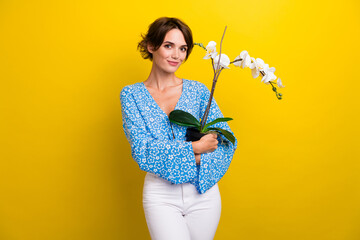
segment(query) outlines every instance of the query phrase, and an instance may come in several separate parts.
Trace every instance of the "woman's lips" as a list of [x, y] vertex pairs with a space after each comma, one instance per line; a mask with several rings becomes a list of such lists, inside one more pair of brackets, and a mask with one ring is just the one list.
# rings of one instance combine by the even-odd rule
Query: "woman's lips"
[[176, 62], [168, 61], [170, 65], [174, 66], [178, 65], [179, 62]]

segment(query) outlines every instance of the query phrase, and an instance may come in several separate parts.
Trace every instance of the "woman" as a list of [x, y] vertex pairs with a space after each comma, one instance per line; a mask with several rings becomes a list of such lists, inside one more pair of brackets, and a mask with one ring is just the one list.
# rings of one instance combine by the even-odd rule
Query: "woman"
[[[130, 144], [133, 158], [139, 165], [140, 169], [147, 172], [144, 183], [143, 192], [143, 206], [148, 227], [152, 239], [163, 240], [202, 240], [213, 239], [220, 219], [221, 209], [221, 198], [217, 182], [222, 178], [229, 166], [238, 142], [233, 145], [214, 133], [203, 136], [199, 141], [189, 142], [185, 141], [186, 127], [172, 124], [169, 120], [169, 113], [175, 109], [179, 109], [189, 112], [200, 119], [203, 115], [210, 95], [209, 91], [205, 85], [197, 81], [177, 77], [175, 73], [182, 63], [186, 61], [193, 47], [192, 33], [189, 27], [179, 19], [163, 17], [156, 20], [149, 26], [148, 32], [139, 43], [138, 47], [144, 59], [150, 59], [152, 63], [152, 68], [147, 80], [126, 86], [122, 90], [120, 96], [121, 101], [123, 126], [125, 134]], [[223, 116], [214, 98], [207, 121], [208, 122]], [[213, 125], [231, 131], [227, 123], [223, 122]]]

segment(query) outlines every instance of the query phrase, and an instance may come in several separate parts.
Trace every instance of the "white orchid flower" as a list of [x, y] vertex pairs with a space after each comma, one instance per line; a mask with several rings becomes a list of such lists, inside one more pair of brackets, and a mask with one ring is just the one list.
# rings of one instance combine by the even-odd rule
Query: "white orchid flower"
[[256, 58], [251, 57], [252, 64], [251, 62], [250, 67], [252, 70], [252, 74], [253, 78], [257, 78], [259, 75], [261, 70], [262, 71], [263, 71], [265, 66], [265, 62], [262, 59], [258, 58], [254, 59]]
[[241, 67], [241, 68], [250, 67], [251, 63], [251, 58], [247, 51], [245, 50], [243, 50], [240, 54], [240, 55], [235, 58], [235, 60], [239, 59], [243, 59], [240, 61], [234, 62], [234, 66]]
[[[230, 60], [228, 56], [225, 54], [221, 54], [220, 62], [220, 67], [227, 68], [225, 69], [229, 69]], [[219, 57], [220, 55], [217, 55], [214, 60], [214, 67], [216, 71], [217, 69], [217, 63], [218, 65]]]
[[207, 52], [203, 59], [206, 59], [215, 58], [217, 54], [216, 49], [216, 42], [214, 41], [210, 41], [206, 47]]
[[254, 69], [256, 66], [256, 61], [254, 57], [249, 58], [251, 59], [251, 62], [249, 67], [250, 69]]
[[262, 78], [261, 82], [266, 83], [264, 84], [269, 84], [268, 82], [272, 80], [276, 80], [274, 79], [278, 78], [274, 75], [275, 69], [274, 67], [269, 68], [269, 66], [270, 65], [266, 64], [264, 66], [263, 72], [264, 70], [265, 74]]
[[277, 79], [277, 84], [279, 88], [283, 88], [286, 86], [282, 85], [282, 82], [280, 78]]

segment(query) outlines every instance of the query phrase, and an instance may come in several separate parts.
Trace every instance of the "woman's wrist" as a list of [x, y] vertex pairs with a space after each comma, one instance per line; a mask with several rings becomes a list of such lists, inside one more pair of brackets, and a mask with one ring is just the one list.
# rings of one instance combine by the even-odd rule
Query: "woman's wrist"
[[192, 141], [192, 146], [194, 154], [200, 154], [199, 147], [199, 141]]

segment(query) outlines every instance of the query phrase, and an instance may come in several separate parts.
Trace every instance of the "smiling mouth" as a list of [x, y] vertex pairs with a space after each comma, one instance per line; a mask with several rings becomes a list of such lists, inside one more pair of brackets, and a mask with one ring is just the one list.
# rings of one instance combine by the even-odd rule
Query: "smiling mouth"
[[179, 62], [176, 62], [168, 61], [170, 65], [175, 66], [179, 64]]

